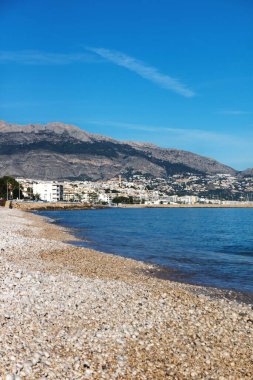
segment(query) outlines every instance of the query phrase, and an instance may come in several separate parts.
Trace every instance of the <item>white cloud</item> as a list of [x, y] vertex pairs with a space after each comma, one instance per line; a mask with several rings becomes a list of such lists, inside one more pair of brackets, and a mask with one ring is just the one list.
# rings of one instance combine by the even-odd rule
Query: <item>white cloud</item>
[[23, 50], [21, 51], [0, 51], [0, 63], [14, 63], [30, 65], [63, 65], [70, 64], [76, 62], [89, 62], [95, 60], [91, 54], [77, 53], [64, 54], [62, 53], [55, 53], [39, 51], [27, 50]]
[[119, 66], [125, 67], [127, 69], [134, 72], [140, 76], [158, 85], [163, 88], [171, 90], [185, 97], [192, 97], [195, 95], [193, 91], [176, 79], [164, 74], [160, 73], [157, 69], [146, 64], [134, 58], [120, 52], [112, 51], [108, 49], [100, 48], [87, 48], [87, 50], [94, 52], [94, 53]]
[[107, 49], [88, 48], [88, 50], [96, 54], [96, 58], [94, 54], [84, 53], [56, 53], [33, 50], [9, 51], [0, 51], [0, 64], [12, 63], [28, 65], [65, 65], [77, 62], [98, 62], [98, 57], [106, 59], [116, 64], [134, 72], [140, 76], [158, 85], [163, 88], [171, 90], [185, 97], [192, 97], [195, 95], [193, 91], [176, 79], [161, 73], [155, 68], [148, 65], [134, 58], [119, 52], [111, 51]]

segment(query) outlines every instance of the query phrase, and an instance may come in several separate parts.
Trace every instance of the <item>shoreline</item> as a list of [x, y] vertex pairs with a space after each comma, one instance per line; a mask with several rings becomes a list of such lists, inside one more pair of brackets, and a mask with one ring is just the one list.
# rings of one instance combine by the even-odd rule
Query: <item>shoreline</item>
[[[160, 208], [158, 209], [167, 208], [209, 208], [207, 209], [218, 208], [253, 208], [253, 203], [251, 204], [244, 203], [238, 204], [161, 204], [157, 205], [137, 204], [121, 204], [117, 206], [100, 205], [92, 204], [88, 204], [76, 202], [75, 203], [53, 202], [42, 203], [38, 202], [21, 202], [13, 201], [12, 207], [23, 211], [31, 211], [42, 210], [46, 211], [65, 210], [90, 210], [95, 209], [118, 208], [147, 208], [145, 209], [154, 208]], [[9, 203], [7, 203], [5, 207], [9, 207]]]
[[[103, 255], [115, 256], [120, 258], [134, 261], [134, 262], [143, 264], [147, 267], [145, 271], [150, 277], [154, 277], [163, 280], [177, 283], [188, 286], [193, 288], [192, 291], [196, 294], [204, 294], [211, 298], [223, 298], [241, 303], [245, 303], [253, 306], [253, 293], [229, 288], [216, 287], [209, 285], [187, 281], [188, 276], [179, 270], [171, 267], [159, 264], [152, 263], [148, 261], [131, 258], [126, 257], [116, 253], [112, 253], [104, 251], [97, 251], [93, 246], [87, 247], [84, 245], [75, 244], [75, 241], [80, 242], [86, 242], [86, 240], [79, 238], [75, 233], [75, 228], [72, 229], [71, 227], [62, 226], [50, 216], [46, 216], [42, 215], [42, 217], [48, 219], [48, 222], [53, 223], [57, 227], [65, 229], [71, 237], [71, 240], [67, 241], [67, 243], [74, 246], [78, 248], [89, 249], [93, 251], [98, 252]], [[39, 210], [36, 215], [40, 216]], [[38, 211], [32, 211], [35, 213]], [[52, 210], [46, 210], [49, 211], [54, 211]]]
[[[253, 293], [249, 291], [236, 289], [235, 288], [215, 287], [215, 285], [205, 284], [200, 283], [193, 281], [188, 280], [190, 274], [186, 274], [178, 269], [168, 266], [151, 262], [147, 260], [135, 258], [129, 258], [130, 259], [148, 266], [153, 267], [150, 271], [150, 276], [153, 276], [163, 280], [166, 280], [195, 287], [195, 292], [199, 294], [204, 294], [210, 297], [215, 298], [226, 298], [226, 299], [249, 304], [249, 305], [253, 305]], [[89, 249], [97, 251], [96, 246], [91, 244], [87, 245], [81, 243], [86, 243], [88, 241], [79, 237], [77, 233], [75, 233], [75, 227], [62, 226], [51, 216], [46, 216], [51, 222], [57, 226], [68, 229], [67, 230], [74, 238], [68, 242], [76, 247], [81, 247], [85, 249]], [[118, 253], [112, 253], [101, 248], [100, 253], [128, 259], [127, 256], [122, 255]], [[40, 215], [40, 211], [46, 211], [44, 210], [34, 210], [33, 212], [38, 214], [36, 215]], [[80, 242], [80, 244], [75, 244], [75, 240], [76, 241]], [[55, 211], [50, 209], [48, 211]], [[41, 216], [45, 217], [44, 215]]]
[[127, 205], [122, 205], [118, 207], [125, 208], [253, 208], [253, 203], [251, 204], [245, 204], [241, 203], [243, 204], [171, 204], [151, 205], [143, 205], [139, 204]]
[[[77, 203], [79, 202], [74, 203], [54, 202], [22, 202], [12, 201], [12, 207], [23, 211], [51, 211], [62, 210], [82, 210], [103, 209], [108, 207], [101, 205], [94, 205], [83, 203]], [[6, 207], [9, 207], [9, 204], [7, 204]]]
[[251, 306], [224, 299], [214, 299], [206, 295], [194, 293], [199, 287], [161, 279], [150, 275], [150, 271], [157, 271], [158, 267], [133, 260], [74, 246], [65, 242], [74, 240], [72, 235], [61, 227], [46, 221], [44, 217], [14, 209], [0, 208], [0, 221], [3, 237], [1, 243], [1, 292], [0, 321], [4, 321], [0, 357], [0, 376], [15, 374], [25, 379], [59, 378], [106, 379], [204, 379], [212, 378], [251, 379], [252, 369], [253, 312]]

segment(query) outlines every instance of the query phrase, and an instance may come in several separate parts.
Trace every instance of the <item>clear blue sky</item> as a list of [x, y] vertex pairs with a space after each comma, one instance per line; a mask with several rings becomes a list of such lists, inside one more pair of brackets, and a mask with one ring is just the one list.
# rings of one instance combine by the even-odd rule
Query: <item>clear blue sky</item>
[[239, 170], [253, 166], [253, 2], [249, 0], [35, 0], [0, 0], [0, 119], [15, 123], [46, 123], [52, 121], [60, 121], [77, 125], [83, 129], [123, 140], [148, 141], [162, 146], [188, 150], [214, 158]]

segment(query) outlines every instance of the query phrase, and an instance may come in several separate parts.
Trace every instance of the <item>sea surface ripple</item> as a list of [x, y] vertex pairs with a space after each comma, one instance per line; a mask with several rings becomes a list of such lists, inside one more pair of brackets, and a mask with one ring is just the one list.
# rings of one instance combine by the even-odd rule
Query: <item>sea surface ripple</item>
[[54, 219], [56, 223], [73, 229], [75, 235], [83, 240], [76, 244], [102, 251], [152, 263], [175, 269], [185, 282], [228, 289], [245, 292], [253, 292], [253, 209], [199, 209], [195, 208], [161, 209], [131, 209], [109, 208], [101, 210], [50, 211], [39, 213]]

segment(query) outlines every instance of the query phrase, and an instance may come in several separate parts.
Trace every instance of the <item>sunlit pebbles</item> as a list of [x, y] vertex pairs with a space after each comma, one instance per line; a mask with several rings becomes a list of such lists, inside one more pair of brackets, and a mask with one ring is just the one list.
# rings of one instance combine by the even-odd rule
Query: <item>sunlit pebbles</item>
[[147, 275], [152, 267], [142, 263], [114, 256], [101, 254], [87, 249], [74, 247], [62, 241], [71, 238], [61, 229], [45, 222], [42, 218], [18, 211], [0, 208], [1, 244], [0, 289], [0, 376], [5, 379], [151, 379], [251, 379], [253, 368], [253, 312], [251, 306], [222, 299], [215, 300], [201, 294], [194, 294], [194, 287], [157, 279]]

